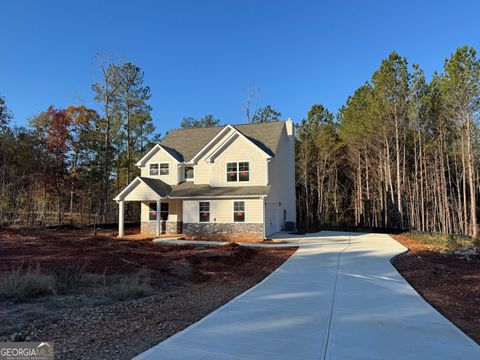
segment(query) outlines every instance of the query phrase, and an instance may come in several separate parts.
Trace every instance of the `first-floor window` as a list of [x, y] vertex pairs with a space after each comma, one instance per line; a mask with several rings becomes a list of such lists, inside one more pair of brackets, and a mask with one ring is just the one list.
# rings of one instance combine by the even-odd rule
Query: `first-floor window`
[[[160, 206], [160, 219], [165, 221], [168, 220], [169, 210], [169, 204], [167, 203], [161, 203]], [[155, 203], [150, 203], [149, 206], [149, 220], [153, 221], [157, 219], [157, 204]]]
[[234, 209], [234, 222], [244, 222], [245, 220], [245, 202], [243, 201], [235, 201], [233, 211]]
[[208, 202], [199, 202], [199, 221], [202, 222], [209, 222], [210, 220], [210, 203]]
[[156, 220], [157, 216], [157, 204], [155, 203], [150, 203], [149, 206], [149, 220]]

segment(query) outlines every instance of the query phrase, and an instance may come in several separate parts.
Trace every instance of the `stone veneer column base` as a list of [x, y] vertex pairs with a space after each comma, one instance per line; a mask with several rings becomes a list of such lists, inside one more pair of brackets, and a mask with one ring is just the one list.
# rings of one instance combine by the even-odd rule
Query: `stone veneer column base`
[[[161, 221], [160, 226], [161, 234], [178, 234], [182, 233], [182, 222], [172, 221]], [[141, 234], [156, 234], [156, 221], [141, 221]]]
[[215, 240], [232, 241], [259, 240], [263, 240], [263, 224], [259, 223], [183, 223], [183, 233], [187, 239], [197, 239], [199, 240], [204, 239]]

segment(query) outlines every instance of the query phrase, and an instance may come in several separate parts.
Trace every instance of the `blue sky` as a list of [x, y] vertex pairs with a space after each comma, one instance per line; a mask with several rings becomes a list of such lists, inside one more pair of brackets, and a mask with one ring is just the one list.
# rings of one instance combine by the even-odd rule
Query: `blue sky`
[[321, 103], [335, 113], [353, 91], [370, 77], [381, 61], [393, 50], [407, 57], [410, 63], [419, 63], [429, 76], [436, 70], [441, 70], [444, 60], [459, 46], [467, 44], [480, 50], [480, 3], [473, 1], [321, 1], [244, 0], [160, 1], [94, 1], [0, 0], [0, 92], [6, 99], [15, 116], [14, 124], [23, 125], [34, 114], [44, 110], [51, 104], [59, 107], [82, 103], [95, 108], [90, 86], [99, 76], [94, 59], [96, 52], [124, 58], [141, 66], [145, 72], [145, 83], [151, 87], [154, 123], [161, 132], [178, 126], [183, 116], [199, 117], [211, 113], [228, 123], [241, 123], [243, 119], [244, 88], [251, 84], [260, 89], [260, 105], [269, 104], [296, 121], [302, 120], [313, 103]]

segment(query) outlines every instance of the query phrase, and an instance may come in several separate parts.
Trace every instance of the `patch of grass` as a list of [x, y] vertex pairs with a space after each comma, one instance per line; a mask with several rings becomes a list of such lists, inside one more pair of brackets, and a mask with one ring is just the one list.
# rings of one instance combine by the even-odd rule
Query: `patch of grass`
[[85, 274], [84, 270], [86, 265], [68, 264], [58, 264], [50, 270], [55, 279], [55, 289], [57, 293], [62, 295], [70, 293], [78, 289], [78, 288], [82, 283]]
[[467, 237], [451, 234], [432, 233], [415, 231], [411, 231], [406, 233], [409, 238], [423, 244], [430, 245], [438, 247], [447, 248], [451, 250], [457, 249], [459, 247], [472, 245], [472, 241]]
[[113, 300], [124, 301], [150, 296], [156, 293], [156, 289], [152, 285], [150, 273], [146, 270], [141, 270], [133, 274], [112, 274], [112, 275], [88, 273], [84, 271], [84, 266], [60, 264], [52, 268], [47, 272], [40, 271], [40, 266], [24, 268], [24, 266], [20, 266], [0, 275], [0, 300], [11, 300], [19, 303], [46, 296], [55, 295], [52, 299], [64, 296], [74, 296], [79, 297], [83, 296], [109, 302]]
[[132, 300], [144, 297], [150, 296], [156, 293], [156, 290], [152, 287], [150, 273], [144, 270], [142, 270], [134, 274], [120, 275], [112, 275], [104, 279], [104, 285], [102, 291], [105, 296], [120, 301]]
[[480, 237], [476, 237], [473, 241], [473, 245], [476, 247], [480, 247]]
[[22, 265], [0, 276], [0, 299], [5, 300], [24, 301], [39, 297], [53, 294], [55, 290], [55, 280], [53, 276], [47, 275], [40, 272], [40, 267], [38, 266], [34, 269], [30, 266], [25, 270]]

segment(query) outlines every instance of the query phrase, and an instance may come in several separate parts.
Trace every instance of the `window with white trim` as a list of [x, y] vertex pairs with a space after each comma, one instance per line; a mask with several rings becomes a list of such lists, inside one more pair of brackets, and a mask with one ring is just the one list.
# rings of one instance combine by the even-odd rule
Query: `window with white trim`
[[[161, 203], [160, 206], [160, 219], [164, 221], [168, 220], [169, 212], [169, 203]], [[152, 221], [156, 220], [157, 216], [157, 204], [155, 203], [150, 203], [149, 206], [149, 220]]]
[[160, 170], [160, 175], [169, 175], [169, 163], [161, 163], [159, 164]]
[[155, 163], [156, 164], [150, 164], [149, 167], [149, 172], [150, 176], [157, 176], [159, 173], [159, 164]]
[[150, 203], [149, 206], [149, 220], [151, 221], [156, 220], [157, 216], [157, 204], [155, 203]]
[[233, 212], [233, 214], [234, 222], [245, 222], [245, 202], [243, 201], [234, 201]]
[[185, 169], [185, 180], [193, 180], [194, 178], [194, 167], [192, 166], [186, 166]]
[[199, 222], [209, 222], [210, 220], [210, 202], [199, 202]]
[[249, 162], [229, 162], [226, 164], [226, 168], [227, 182], [239, 182], [249, 181], [250, 175], [250, 173]]

